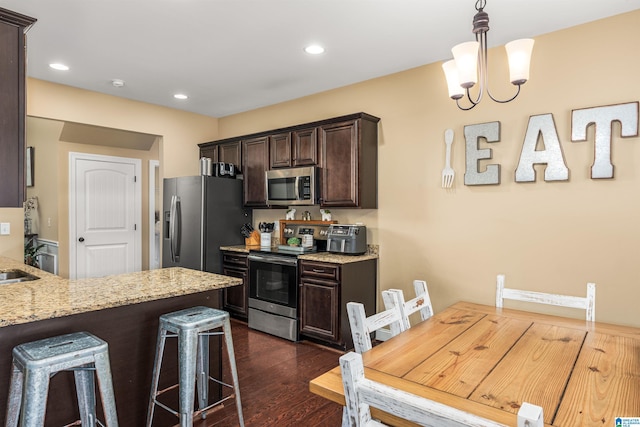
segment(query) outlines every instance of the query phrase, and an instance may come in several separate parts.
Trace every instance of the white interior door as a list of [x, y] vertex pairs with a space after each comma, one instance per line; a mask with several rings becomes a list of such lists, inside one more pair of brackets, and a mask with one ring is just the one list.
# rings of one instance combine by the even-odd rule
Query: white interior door
[[70, 278], [99, 277], [141, 270], [141, 184], [138, 178], [141, 164], [141, 160], [106, 156], [89, 155], [81, 153], [70, 153]]

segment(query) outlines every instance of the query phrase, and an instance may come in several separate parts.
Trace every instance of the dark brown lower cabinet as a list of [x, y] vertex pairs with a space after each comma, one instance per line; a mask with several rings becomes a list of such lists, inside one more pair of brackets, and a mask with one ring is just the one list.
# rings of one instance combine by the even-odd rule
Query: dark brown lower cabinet
[[344, 264], [337, 264], [304, 260], [300, 260], [300, 337], [320, 342], [329, 346], [346, 350], [354, 348], [346, 308], [346, 303], [352, 301], [364, 304], [367, 317], [376, 313], [377, 273], [377, 259], [371, 259]]
[[223, 304], [225, 311], [229, 312], [232, 317], [242, 320], [247, 321], [248, 311], [248, 259], [246, 254], [234, 252], [222, 251], [223, 263], [223, 269], [222, 274], [243, 279], [242, 285], [225, 288], [223, 292]]

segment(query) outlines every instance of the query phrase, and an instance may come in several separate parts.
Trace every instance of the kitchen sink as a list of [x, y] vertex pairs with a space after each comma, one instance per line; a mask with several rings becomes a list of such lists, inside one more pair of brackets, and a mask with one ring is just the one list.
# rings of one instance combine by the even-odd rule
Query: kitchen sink
[[39, 279], [39, 277], [33, 275], [21, 270], [17, 269], [10, 269], [6, 270], [0, 270], [0, 285], [19, 282], [30, 281]]

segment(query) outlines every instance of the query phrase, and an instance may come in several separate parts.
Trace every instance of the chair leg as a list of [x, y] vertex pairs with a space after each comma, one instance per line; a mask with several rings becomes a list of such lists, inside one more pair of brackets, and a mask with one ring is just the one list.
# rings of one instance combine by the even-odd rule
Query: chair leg
[[98, 380], [98, 386], [102, 403], [103, 411], [105, 419], [106, 427], [118, 427], [118, 423], [112, 377], [108, 353], [102, 353], [95, 356], [96, 375]]
[[[209, 336], [205, 334], [201, 334], [198, 338], [198, 343], [196, 367], [196, 380], [198, 395], [198, 409], [206, 408], [208, 404], [209, 390]], [[206, 411], [201, 414], [202, 419], [206, 419]]]
[[14, 364], [12, 364], [12, 373], [7, 404], [7, 411], [5, 427], [17, 427], [18, 425], [19, 414], [21, 409], [22, 391], [24, 377], [22, 371]]
[[155, 406], [155, 401], [159, 383], [160, 372], [163, 356], [166, 337], [166, 331], [159, 327], [158, 333], [155, 358], [152, 377], [152, 381], [149, 402], [146, 427], [151, 427], [152, 424]]
[[225, 340], [232, 376], [236, 403], [240, 427], [244, 427], [244, 422], [241, 402], [239, 382], [237, 374], [231, 328], [228, 315], [224, 320], [223, 325], [223, 329]]
[[90, 365], [85, 365], [73, 371], [75, 380], [77, 400], [82, 426], [96, 427], [96, 410], [95, 385], [94, 372]]
[[23, 404], [21, 416], [21, 427], [39, 427], [44, 426], [45, 415], [47, 400], [49, 385], [49, 371], [44, 369], [27, 370], [24, 376], [24, 388], [23, 393], [30, 397]]
[[195, 396], [195, 385], [197, 350], [197, 332], [190, 330], [178, 332], [179, 370], [179, 397], [180, 427], [193, 427], [193, 408]]

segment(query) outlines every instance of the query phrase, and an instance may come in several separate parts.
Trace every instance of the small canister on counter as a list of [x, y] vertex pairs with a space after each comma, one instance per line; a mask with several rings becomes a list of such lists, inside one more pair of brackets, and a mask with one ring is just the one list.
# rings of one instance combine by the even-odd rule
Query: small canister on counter
[[261, 232], [260, 235], [260, 246], [263, 247], [271, 247], [271, 237], [272, 233], [268, 232]]
[[202, 157], [200, 160], [200, 174], [203, 175], [208, 176], [212, 176], [213, 170], [212, 164], [212, 160], [211, 159], [206, 157]]
[[313, 247], [313, 235], [309, 234], [304, 234], [306, 235], [302, 235], [302, 241], [301, 246], [305, 248], [309, 248]]

